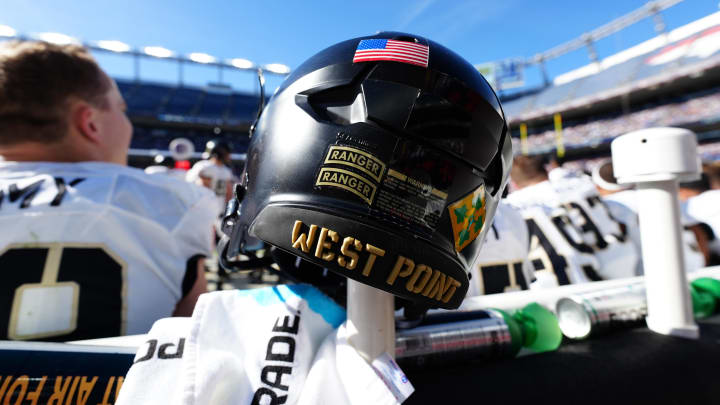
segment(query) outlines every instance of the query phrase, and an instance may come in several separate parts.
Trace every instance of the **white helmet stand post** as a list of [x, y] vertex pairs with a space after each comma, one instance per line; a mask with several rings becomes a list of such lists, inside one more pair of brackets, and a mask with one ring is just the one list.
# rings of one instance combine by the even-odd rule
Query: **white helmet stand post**
[[370, 363], [386, 351], [394, 360], [395, 356], [395, 334], [394, 295], [348, 278], [347, 295], [347, 326], [349, 334], [349, 343]]
[[677, 128], [650, 128], [629, 133], [614, 140], [611, 145], [614, 174], [620, 184], [635, 184], [645, 278], [648, 310], [647, 323], [649, 329], [660, 334], [691, 338], [699, 338], [698, 327], [694, 320], [683, 256], [679, 202], [677, 197], [679, 181], [698, 179], [700, 169], [695, 133], [688, 130]]

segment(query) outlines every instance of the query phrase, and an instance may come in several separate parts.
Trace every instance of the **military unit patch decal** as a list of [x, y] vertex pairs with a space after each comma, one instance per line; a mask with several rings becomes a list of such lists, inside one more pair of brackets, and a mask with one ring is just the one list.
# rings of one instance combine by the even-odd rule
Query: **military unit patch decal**
[[482, 230], [486, 216], [485, 191], [483, 184], [471, 193], [454, 203], [448, 206], [454, 237], [456, 251], [459, 252], [476, 239]]

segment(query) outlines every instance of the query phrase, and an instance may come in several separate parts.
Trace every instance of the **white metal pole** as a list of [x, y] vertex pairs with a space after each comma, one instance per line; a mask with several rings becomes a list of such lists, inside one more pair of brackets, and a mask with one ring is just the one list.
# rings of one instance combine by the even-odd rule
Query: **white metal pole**
[[383, 291], [358, 282], [348, 278], [347, 317], [347, 326], [349, 334], [349, 343], [370, 363], [379, 356], [386, 352], [395, 359], [395, 332], [394, 299], [393, 295]]
[[650, 128], [623, 135], [614, 140], [611, 145], [614, 173], [620, 184], [636, 184], [636, 193], [648, 309], [647, 324], [650, 329], [658, 333], [689, 338], [699, 338], [698, 326], [694, 321], [683, 257], [679, 204], [677, 194], [679, 181], [697, 178], [700, 171], [696, 135], [687, 129], [675, 128]]
[[636, 196], [639, 218], [648, 308], [647, 325], [652, 330], [663, 334], [694, 338], [699, 336], [698, 328], [694, 321], [683, 257], [679, 204], [677, 198], [678, 180], [637, 183]]

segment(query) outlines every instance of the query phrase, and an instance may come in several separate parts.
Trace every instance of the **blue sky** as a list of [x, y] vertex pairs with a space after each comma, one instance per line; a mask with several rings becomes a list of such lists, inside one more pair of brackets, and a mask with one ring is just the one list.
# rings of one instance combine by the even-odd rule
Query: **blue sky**
[[[203, 52], [223, 58], [243, 57], [260, 64], [279, 62], [294, 68], [316, 52], [339, 41], [384, 30], [400, 30], [425, 36], [443, 44], [473, 63], [516, 57], [527, 57], [569, 40], [645, 4], [645, 0], [607, 0], [600, 2], [557, 0], [534, 1], [530, 0], [369, 0], [362, 2], [346, 2], [326, 0], [287, 1], [155, 0], [90, 1], [66, 0], [0, 0], [0, 22], [26, 34], [51, 31], [63, 33], [87, 40], [118, 39], [135, 47], [160, 45], [180, 53]], [[654, 36], [652, 20], [646, 20], [596, 44], [599, 56], [605, 57]], [[669, 30], [719, 10], [717, 0], [686, 0], [662, 13]], [[141, 78], [152, 81], [176, 81], [178, 75], [175, 63], [142, 61]], [[588, 63], [587, 50], [581, 49], [549, 63], [548, 68], [551, 77]], [[102, 66], [115, 77], [132, 77], [133, 63], [131, 58], [98, 55]], [[185, 81], [192, 84], [204, 84], [218, 79], [217, 71], [211, 68], [187, 66], [184, 71]], [[255, 78], [246, 72], [225, 72], [223, 79], [238, 88], [253, 89]], [[526, 81], [531, 84], [539, 82], [537, 68], [526, 71]], [[271, 91], [281, 79], [269, 78]]]

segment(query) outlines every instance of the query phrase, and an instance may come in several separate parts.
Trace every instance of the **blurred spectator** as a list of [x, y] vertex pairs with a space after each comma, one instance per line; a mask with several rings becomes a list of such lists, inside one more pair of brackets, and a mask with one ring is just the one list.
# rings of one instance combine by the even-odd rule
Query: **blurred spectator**
[[207, 142], [205, 151], [203, 154], [203, 160], [196, 162], [186, 175], [186, 180], [188, 181], [208, 188], [214, 192], [216, 196], [216, 215], [220, 216], [224, 213], [226, 204], [232, 196], [232, 191], [233, 175], [232, 170], [228, 167], [231, 163], [231, 145], [225, 141], [218, 139]]

